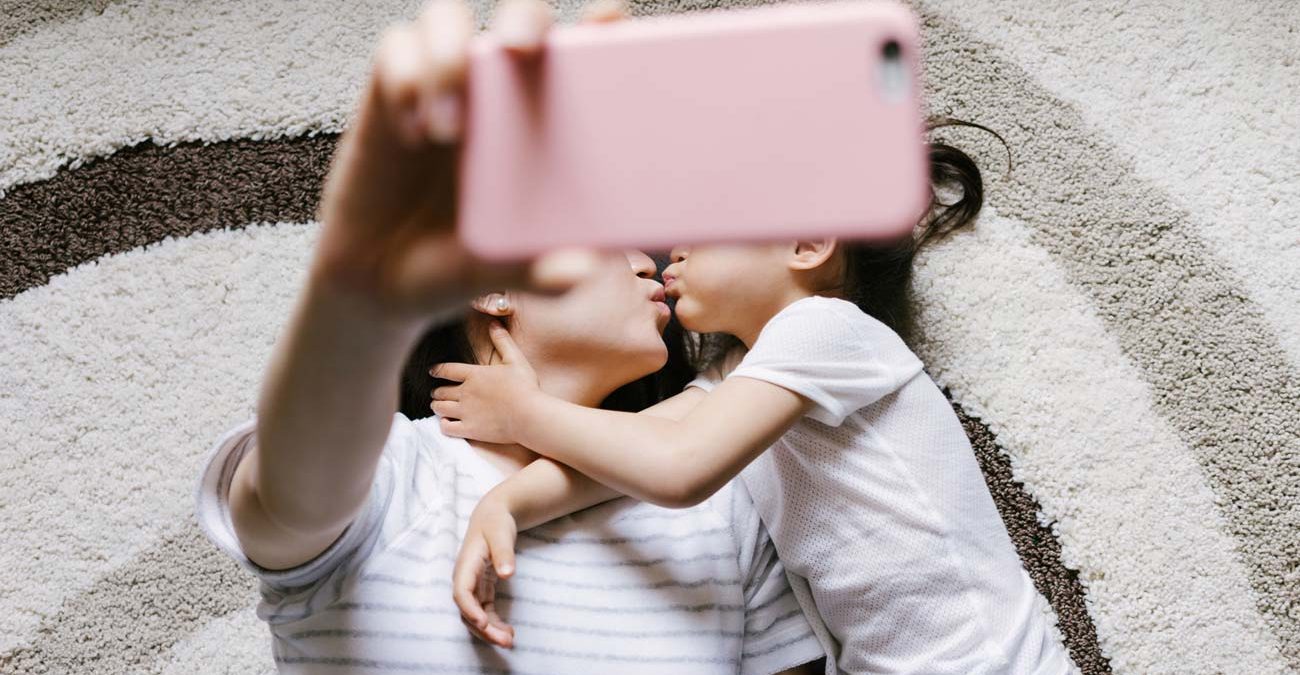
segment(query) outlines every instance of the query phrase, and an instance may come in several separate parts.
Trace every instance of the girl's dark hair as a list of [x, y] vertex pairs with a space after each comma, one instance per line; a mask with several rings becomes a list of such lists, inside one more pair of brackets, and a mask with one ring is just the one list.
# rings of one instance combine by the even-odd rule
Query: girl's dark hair
[[[431, 416], [431, 393], [433, 388], [450, 383], [444, 380], [434, 378], [427, 372], [434, 363], [474, 363], [475, 359], [467, 335], [467, 322], [463, 319], [433, 326], [422, 336], [404, 365], [400, 384], [399, 411], [412, 420]], [[659, 371], [623, 386], [614, 392], [602, 402], [601, 408], [630, 412], [637, 412], [678, 393], [695, 374], [687, 355], [685, 344], [685, 331], [673, 316], [663, 334], [668, 350], [668, 359], [665, 366]], [[664, 256], [655, 256], [659, 272], [669, 263]]]
[[[927, 243], [941, 239], [954, 231], [972, 226], [984, 202], [984, 186], [981, 172], [973, 159], [964, 151], [946, 143], [931, 141], [929, 147], [931, 197], [925, 213], [912, 234], [894, 242], [882, 243], [842, 242], [843, 272], [837, 292], [865, 312], [888, 326], [910, 344], [913, 333], [913, 316], [911, 310], [910, 284], [913, 260], [918, 250]], [[713, 364], [740, 342], [734, 337], [721, 334], [707, 334], [688, 344], [688, 352], [693, 364], [699, 369]], [[992, 134], [1008, 148], [1008, 171], [1010, 171], [1010, 148], [999, 134], [981, 125], [946, 117], [926, 120], [926, 133], [948, 126], [965, 126], [981, 129]], [[940, 200], [939, 191], [954, 188], [959, 196], [949, 204]]]

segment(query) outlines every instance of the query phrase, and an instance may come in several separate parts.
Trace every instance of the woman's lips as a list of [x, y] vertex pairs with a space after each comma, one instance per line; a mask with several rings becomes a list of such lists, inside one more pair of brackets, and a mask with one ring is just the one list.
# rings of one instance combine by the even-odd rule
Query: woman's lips
[[651, 303], [657, 305], [660, 315], [666, 317], [671, 316], [671, 310], [666, 302], [665, 291], [663, 287], [656, 287], [650, 298]]

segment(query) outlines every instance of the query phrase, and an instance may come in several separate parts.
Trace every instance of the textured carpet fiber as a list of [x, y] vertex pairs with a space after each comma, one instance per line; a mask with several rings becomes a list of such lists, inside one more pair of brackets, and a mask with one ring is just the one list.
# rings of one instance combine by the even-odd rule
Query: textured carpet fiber
[[[927, 107], [989, 126], [1009, 140], [1013, 156], [978, 130], [945, 131], [940, 137], [969, 149], [985, 169], [989, 203], [976, 228], [928, 251], [918, 263], [919, 352], [961, 415], [1008, 527], [1076, 662], [1087, 673], [1279, 673], [1300, 671], [1300, 103], [1300, 4], [1285, 2], [909, 0], [923, 18]], [[323, 176], [381, 28], [418, 11], [416, 0], [224, 1], [4, 0], [0, 5], [0, 397], [0, 673], [271, 673], [269, 635], [253, 614], [255, 583], [201, 538], [190, 511], [199, 458], [219, 434], [253, 412], [262, 369], [294, 298], [319, 228], [312, 220]], [[728, 3], [650, 0], [634, 4], [636, 14], [692, 11]]]

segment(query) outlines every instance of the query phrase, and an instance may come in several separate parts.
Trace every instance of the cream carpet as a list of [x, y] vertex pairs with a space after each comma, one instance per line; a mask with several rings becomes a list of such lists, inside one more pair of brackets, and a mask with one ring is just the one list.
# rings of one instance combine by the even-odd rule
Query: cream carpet
[[[1300, 102], [1300, 4], [1288, 2], [912, 0], [924, 20], [928, 107], [999, 130], [1012, 146], [1012, 172], [1003, 148], [975, 129], [947, 132], [941, 137], [971, 149], [985, 170], [989, 204], [976, 229], [929, 251], [918, 265], [923, 360], [957, 404], [1027, 567], [1054, 609], [1073, 657], [1086, 673], [1275, 673], [1300, 671]], [[317, 232], [313, 217], [321, 180], [381, 28], [418, 11], [415, 0], [223, 1], [4, 0], [0, 10], [0, 450], [0, 673], [270, 673], [269, 635], [253, 614], [255, 583], [202, 539], [191, 514], [198, 460], [218, 434], [252, 413], [265, 360], [292, 303]], [[727, 3], [652, 0], [633, 5], [637, 14], [690, 11]]]

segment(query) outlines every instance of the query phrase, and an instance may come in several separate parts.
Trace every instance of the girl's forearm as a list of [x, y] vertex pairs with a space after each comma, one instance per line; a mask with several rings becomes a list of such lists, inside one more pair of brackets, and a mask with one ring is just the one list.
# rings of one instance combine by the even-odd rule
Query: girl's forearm
[[744, 378], [730, 378], [680, 416], [624, 413], [583, 407], [538, 392], [516, 401], [513, 430], [518, 443], [556, 460], [627, 496], [670, 508], [689, 507], [708, 498], [782, 435], [803, 414], [807, 404], [799, 395], [767, 382]]
[[350, 519], [367, 494], [398, 404], [398, 382], [403, 363], [425, 326], [411, 318], [393, 318], [371, 300], [331, 282], [329, 275], [314, 268], [286, 329], [275, 345], [258, 404], [255, 460], [249, 480], [270, 517], [287, 529], [305, 532], [331, 527]]
[[618, 492], [556, 461], [544, 457], [536, 460], [495, 487], [483, 499], [499, 499], [515, 519], [518, 529], [522, 531], [621, 496]]
[[680, 472], [691, 452], [690, 438], [682, 433], [681, 422], [649, 415], [586, 408], [543, 394], [519, 403], [517, 426], [520, 444], [570, 467], [619, 493], [644, 501], [672, 508], [687, 506], [694, 487], [689, 477], [699, 472]]

